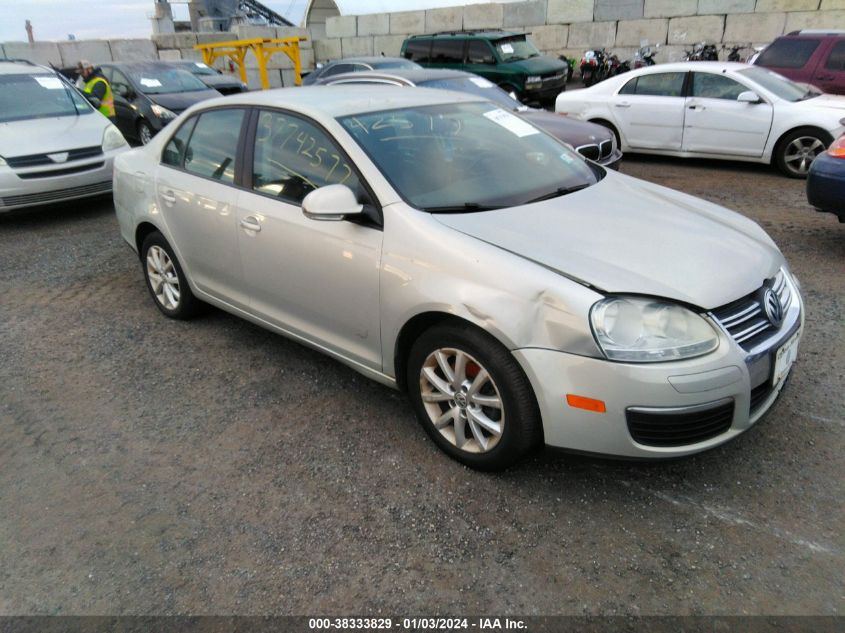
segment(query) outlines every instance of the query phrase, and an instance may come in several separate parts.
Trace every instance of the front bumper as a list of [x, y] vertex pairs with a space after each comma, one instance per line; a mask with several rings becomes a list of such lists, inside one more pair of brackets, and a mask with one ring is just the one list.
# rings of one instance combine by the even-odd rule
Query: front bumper
[[112, 191], [112, 176], [114, 157], [130, 148], [125, 146], [105, 153], [94, 158], [46, 166], [14, 169], [9, 167], [0, 167], [0, 213], [30, 207], [107, 194]]
[[[725, 443], [747, 430], [759, 420], [774, 403], [786, 382], [785, 377], [777, 385], [772, 382], [777, 350], [803, 331], [803, 304], [794, 283], [794, 292], [787, 313], [788, 317], [777, 332], [749, 352], [742, 349], [727, 333], [714, 323], [720, 334], [720, 344], [717, 350], [703, 357], [677, 362], [645, 364], [620, 363], [544, 349], [520, 349], [513, 353], [525, 371], [534, 389], [542, 415], [546, 445], [584, 452], [631, 458], [668, 458], [694, 454]], [[717, 414], [727, 416], [724, 426], [702, 440], [668, 446], [638, 440], [636, 416], [658, 416], [688, 424], [700, 419], [712, 429], [712, 421]], [[604, 401], [607, 411], [602, 413], [572, 407], [567, 404], [567, 393]], [[654, 422], [654, 418], [646, 418], [646, 424]]]
[[607, 157], [596, 162], [606, 168], [611, 169], [618, 171], [622, 160], [623, 156], [622, 152], [617, 148]]

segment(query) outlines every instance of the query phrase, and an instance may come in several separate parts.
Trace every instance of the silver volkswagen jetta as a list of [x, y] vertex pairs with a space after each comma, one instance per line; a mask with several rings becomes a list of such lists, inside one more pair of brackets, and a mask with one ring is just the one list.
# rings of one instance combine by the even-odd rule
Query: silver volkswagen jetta
[[406, 389], [424, 428], [445, 452], [474, 468], [503, 468], [540, 444], [611, 455], [644, 458], [680, 456], [712, 448], [747, 430], [768, 410], [782, 388], [796, 354], [804, 315], [797, 284], [778, 248], [757, 224], [722, 207], [589, 164], [554, 138], [494, 104], [469, 95], [436, 90], [360, 86], [275, 90], [209, 101], [190, 109], [148, 146], [120, 156], [115, 165], [115, 204], [123, 238], [139, 253], [150, 292], [164, 315], [186, 319], [204, 301], [319, 349], [386, 385]]

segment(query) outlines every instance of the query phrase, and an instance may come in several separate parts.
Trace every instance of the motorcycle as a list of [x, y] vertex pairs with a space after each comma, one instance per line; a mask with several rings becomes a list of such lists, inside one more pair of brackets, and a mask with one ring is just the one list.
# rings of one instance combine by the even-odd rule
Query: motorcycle
[[607, 58], [607, 53], [602, 49], [592, 49], [585, 52], [581, 60], [580, 71], [582, 81], [586, 88], [606, 78], [608, 65]]
[[615, 76], [630, 71], [631, 68], [629, 60], [620, 60], [616, 54], [611, 54], [608, 61], [609, 65], [608, 76]]
[[559, 55], [560, 60], [567, 64], [567, 83], [571, 82], [571, 81], [576, 63], [576, 59], [568, 57], [564, 54]]
[[685, 50], [684, 61], [718, 61], [718, 51], [715, 44], [709, 44], [702, 42], [694, 45], [693, 51]]
[[653, 48], [645, 42], [638, 50], [635, 54], [633, 60], [633, 68], [635, 69], [655, 65], [654, 58], [660, 45], [658, 44]]

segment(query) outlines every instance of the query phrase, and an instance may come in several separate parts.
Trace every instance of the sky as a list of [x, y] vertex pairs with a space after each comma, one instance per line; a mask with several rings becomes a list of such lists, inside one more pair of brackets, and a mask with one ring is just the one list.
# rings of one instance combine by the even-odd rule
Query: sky
[[[26, 41], [25, 22], [28, 18], [32, 22], [35, 40], [66, 40], [71, 33], [78, 39], [105, 39], [118, 37], [147, 38], [151, 35], [150, 17], [153, 11], [153, 0], [0, 0], [0, 41]], [[342, 14], [357, 14], [407, 10], [483, 2], [490, 0], [336, 0]], [[264, 4], [297, 24], [301, 21], [307, 6], [307, 0], [263, 0]], [[173, 4], [175, 19], [187, 19], [187, 11], [184, 5]]]

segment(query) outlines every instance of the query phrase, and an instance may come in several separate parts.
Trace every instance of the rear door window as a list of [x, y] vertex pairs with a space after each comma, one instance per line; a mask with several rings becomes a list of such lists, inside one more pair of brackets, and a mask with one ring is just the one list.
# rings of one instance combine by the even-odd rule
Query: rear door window
[[808, 62], [820, 43], [820, 39], [791, 39], [787, 38], [777, 40], [767, 47], [761, 54], [756, 63], [758, 65], [776, 68], [801, 68]]
[[618, 94], [633, 95], [679, 97], [683, 95], [683, 88], [686, 72], [673, 72], [671, 73], [659, 73], [643, 75], [628, 81]]
[[184, 161], [184, 169], [199, 176], [225, 183], [233, 183], [235, 175], [235, 160], [244, 114], [244, 109], [222, 109], [205, 112], [200, 115], [185, 152]]
[[465, 40], [454, 38], [449, 39], [435, 40], [432, 49], [432, 62], [439, 64], [463, 64]]

